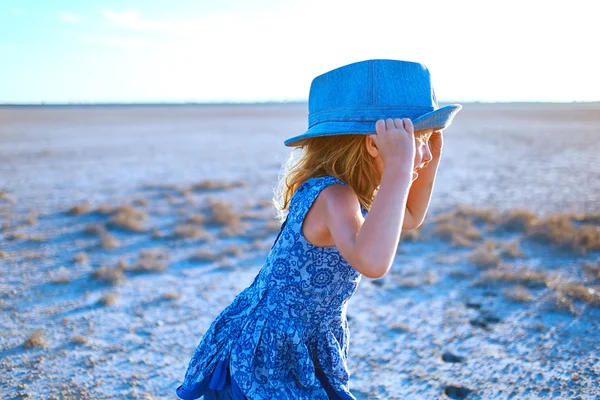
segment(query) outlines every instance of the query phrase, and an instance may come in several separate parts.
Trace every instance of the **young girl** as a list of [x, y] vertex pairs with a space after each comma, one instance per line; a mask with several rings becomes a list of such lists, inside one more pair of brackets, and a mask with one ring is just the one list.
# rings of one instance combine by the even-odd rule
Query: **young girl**
[[350, 373], [347, 367], [349, 336], [346, 314], [348, 301], [356, 290], [362, 276], [379, 279], [388, 272], [394, 260], [402, 230], [416, 229], [424, 220], [429, 203], [442, 148], [442, 130], [449, 125], [461, 106], [456, 104], [438, 108], [427, 68], [423, 64], [393, 60], [367, 60], [335, 69], [313, 79], [309, 96], [309, 129], [303, 134], [286, 140], [285, 145], [299, 148], [301, 155], [296, 161], [291, 157], [275, 195], [281, 218], [285, 220], [263, 266], [250, 286], [243, 290], [215, 319], [202, 338], [190, 362], [182, 385], [177, 388], [177, 395], [183, 399], [277, 399], [355, 399], [349, 388]]

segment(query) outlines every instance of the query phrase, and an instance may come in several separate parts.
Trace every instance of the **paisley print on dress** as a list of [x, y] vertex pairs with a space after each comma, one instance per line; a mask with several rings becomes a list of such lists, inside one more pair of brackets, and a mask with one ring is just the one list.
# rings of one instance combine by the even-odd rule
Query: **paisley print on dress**
[[230, 398], [238, 400], [273, 399], [317, 400], [336, 399], [355, 399], [349, 388], [350, 374], [347, 367], [349, 333], [346, 313], [348, 301], [356, 291], [362, 275], [350, 266], [334, 246], [319, 247], [308, 242], [301, 231], [304, 218], [320, 192], [329, 185], [346, 183], [332, 176], [309, 178], [300, 186], [292, 198], [287, 219], [257, 276], [215, 319], [201, 339], [189, 363], [183, 382], [175, 391], [181, 399], [196, 399], [202, 396], [207, 400]]

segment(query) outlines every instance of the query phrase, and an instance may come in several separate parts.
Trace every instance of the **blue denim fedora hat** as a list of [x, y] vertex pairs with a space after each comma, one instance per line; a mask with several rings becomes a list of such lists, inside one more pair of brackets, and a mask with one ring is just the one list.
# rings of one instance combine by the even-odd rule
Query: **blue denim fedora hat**
[[313, 137], [349, 134], [376, 134], [375, 125], [377, 120], [391, 118], [411, 118], [415, 131], [429, 128], [443, 129], [450, 125], [454, 116], [463, 107], [459, 104], [452, 104], [439, 108], [431, 81], [430, 73], [425, 65], [410, 61], [374, 59], [354, 63], [337, 68], [314, 78], [311, 84], [308, 103], [308, 129], [305, 133], [286, 139], [284, 145], [291, 147], [300, 145], [302, 140]]

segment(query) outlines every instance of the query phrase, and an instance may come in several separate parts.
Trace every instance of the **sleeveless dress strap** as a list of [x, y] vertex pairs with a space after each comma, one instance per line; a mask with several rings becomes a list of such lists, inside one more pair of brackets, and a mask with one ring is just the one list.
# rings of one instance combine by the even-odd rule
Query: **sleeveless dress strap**
[[302, 216], [307, 213], [318, 195], [326, 186], [336, 183], [343, 184], [349, 186], [348, 184], [335, 177], [329, 176], [323, 176], [325, 177], [310, 178], [301, 185], [294, 194], [289, 206], [289, 212], [281, 226], [277, 236], [273, 243], [271, 250], [272, 250], [280, 237], [291, 215], [297, 213], [298, 206], [296, 201], [300, 193], [304, 194], [300, 211]]
[[[314, 177], [307, 180], [297, 189], [292, 198], [289, 205], [289, 212], [280, 228], [279, 232], [271, 248], [272, 251], [284, 230], [290, 218], [295, 223], [299, 223], [301, 224], [312, 205], [322, 190], [326, 187], [333, 184], [340, 184], [350, 186], [350, 185], [340, 179], [333, 176], [325, 176], [321, 177]], [[362, 207], [360, 207], [364, 218], [368, 211]]]
[[290, 213], [295, 221], [298, 222], [302, 221], [316, 199], [323, 189], [328, 186], [334, 184], [340, 184], [349, 186], [347, 183], [333, 176], [324, 176], [320, 177], [310, 178], [306, 181], [298, 188], [290, 205]]

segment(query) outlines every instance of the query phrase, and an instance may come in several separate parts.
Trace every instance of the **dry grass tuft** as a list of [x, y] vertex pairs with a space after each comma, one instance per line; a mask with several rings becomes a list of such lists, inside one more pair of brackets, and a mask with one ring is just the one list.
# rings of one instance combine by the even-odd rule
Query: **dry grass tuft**
[[179, 187], [177, 185], [173, 184], [148, 184], [141, 187], [145, 190], [167, 191], [175, 191], [175, 192], [179, 191]]
[[188, 217], [187, 222], [193, 224], [201, 224], [205, 222], [206, 221], [206, 217], [202, 214], [195, 213], [197, 214], [192, 214]]
[[550, 299], [545, 302], [545, 307], [554, 310], [564, 310], [575, 311], [574, 301], [580, 301], [595, 307], [600, 307], [600, 287], [587, 287], [584, 282], [576, 281], [566, 281], [562, 279], [557, 275], [551, 275], [543, 271], [538, 271], [530, 269], [526, 267], [522, 267], [515, 270], [509, 270], [505, 268], [500, 268], [483, 272], [479, 280], [475, 285], [484, 286], [490, 283], [496, 283], [501, 281], [519, 284], [516, 287], [507, 289], [504, 292], [508, 299], [515, 302], [528, 302], [532, 300], [532, 295], [526, 288], [547, 287], [552, 290]]
[[211, 234], [206, 231], [203, 228], [189, 224], [185, 224], [183, 225], [179, 225], [175, 227], [174, 235], [179, 238], [198, 239], [202, 239], [207, 240], [211, 238]]
[[50, 282], [57, 284], [65, 284], [71, 282], [71, 279], [69, 275], [69, 270], [63, 266], [62, 266], [58, 268], [58, 269], [52, 277]]
[[583, 266], [583, 270], [586, 277], [593, 280], [600, 280], [600, 258], [595, 262], [585, 262]]
[[71, 343], [76, 344], [85, 344], [89, 341], [88, 340], [86, 337], [79, 335], [77, 335], [73, 337], [72, 336]]
[[397, 287], [404, 288], [414, 288], [420, 286], [422, 282], [415, 278], [401, 278], [396, 280], [395, 284]]
[[578, 221], [584, 224], [589, 224], [600, 225], [600, 212], [594, 212], [585, 214], [587, 213], [578, 214], [573, 216], [573, 219]]
[[93, 224], [89, 224], [85, 226], [83, 231], [86, 235], [95, 236], [101, 236], [106, 232], [106, 228], [103, 224], [95, 223]]
[[548, 286], [550, 281], [550, 277], [548, 273], [531, 269], [525, 266], [523, 266], [515, 270], [510, 270], [507, 268], [501, 268], [489, 270], [482, 273], [476, 285], [484, 285], [501, 282], [517, 283], [531, 288]]
[[178, 299], [182, 298], [182, 294], [177, 292], [169, 292], [164, 294], [163, 294], [162, 298], [168, 300], [178, 300]]
[[456, 270], [451, 270], [448, 274], [448, 276], [454, 279], [459, 279], [463, 280], [465, 279], [469, 279], [473, 277], [473, 273], [469, 273], [469, 272], [462, 269], [454, 269]]
[[113, 213], [114, 211], [114, 207], [106, 204], [102, 204], [104, 205], [100, 205], [96, 210], [97, 213], [104, 215], [108, 215]]
[[545, 332], [547, 329], [547, 327], [542, 323], [539, 322], [533, 325], [533, 329], [537, 331], [538, 332]]
[[248, 250], [249, 247], [246, 245], [242, 245], [232, 244], [222, 250], [219, 255], [221, 257], [238, 257], [244, 253], [244, 251]]
[[29, 241], [36, 242], [43, 242], [49, 239], [45, 236], [37, 234], [31, 234], [27, 236], [27, 240]]
[[28, 235], [25, 234], [20, 232], [10, 232], [6, 234], [5, 233], [4, 239], [7, 241], [26, 240], [28, 239]]
[[524, 257], [525, 254], [520, 247], [520, 242], [516, 239], [514, 240], [503, 244], [500, 250], [500, 256], [513, 259], [516, 258]]
[[189, 260], [193, 262], [213, 262], [218, 261], [222, 262], [228, 257], [238, 257], [242, 255], [245, 251], [249, 250], [252, 246], [247, 244], [241, 245], [236, 244], [232, 244], [227, 247], [223, 249], [218, 253], [216, 253], [212, 250], [208, 249], [203, 249], [198, 251], [190, 256]]
[[557, 293], [570, 299], [579, 301], [598, 307], [600, 306], [600, 292], [597, 287], [596, 289], [584, 286], [586, 285], [582, 282], [576, 281], [569, 281], [565, 282], [558, 282], [553, 284], [552, 287]]
[[115, 305], [119, 297], [119, 293], [108, 293], [98, 300], [98, 303], [105, 306], [110, 306]]
[[5, 235], [4, 239], [8, 241], [12, 241], [21, 240], [23, 241], [42, 242], [48, 239], [44, 236], [37, 234], [28, 234], [20, 232], [10, 232]]
[[550, 244], [585, 255], [590, 251], [596, 251], [600, 250], [600, 226], [591, 224], [585, 224], [577, 226], [573, 223], [568, 215], [553, 215], [537, 221], [529, 226], [526, 233], [526, 237], [544, 243]]
[[112, 235], [108, 233], [104, 233], [101, 238], [102, 242], [102, 247], [106, 249], [115, 248], [119, 247], [120, 245], [120, 241], [118, 240]]
[[392, 323], [389, 327], [390, 330], [396, 332], [412, 332], [413, 330], [407, 325], [399, 323]]
[[575, 222], [583, 224], [593, 224], [600, 225], [600, 212], [592, 212], [588, 213], [580, 212], [569, 212], [561, 214], [561, 215]]
[[436, 224], [432, 234], [450, 242], [454, 245], [459, 246], [471, 247], [474, 245], [473, 241], [480, 240], [482, 236], [478, 229], [474, 226], [472, 219], [455, 211], [453, 211], [440, 215], [433, 220]]
[[84, 201], [83, 203], [73, 206], [68, 212], [69, 215], [82, 215], [91, 212], [91, 207], [89, 202], [88, 201]]
[[462, 235], [456, 235], [452, 240], [451, 242], [453, 246], [460, 247], [469, 247], [474, 248], [477, 244], [476, 242]]
[[136, 232], [145, 232], [146, 230], [144, 223], [148, 216], [146, 213], [131, 206], [126, 205], [118, 208], [108, 222], [112, 225], [129, 231]]
[[194, 203], [194, 199], [193, 192], [190, 188], [182, 188], [181, 190], [180, 188], [180, 193], [186, 200], [188, 202]]
[[578, 234], [575, 240], [576, 245], [579, 249], [581, 253], [586, 254], [590, 251], [600, 251], [600, 225], [595, 225], [587, 224], [578, 228]]
[[189, 257], [189, 260], [193, 262], [211, 262], [216, 261], [219, 257], [213, 250], [207, 249], [201, 249], [196, 252]]
[[221, 230], [218, 235], [221, 238], [226, 238], [240, 236], [245, 235], [243, 236], [248, 237], [246, 234], [253, 235], [258, 235], [262, 234], [267, 235], [264, 231], [265, 227], [255, 229], [248, 231], [249, 226], [248, 224], [239, 222], [240, 223], [235, 223], [230, 225], [224, 226]]
[[531, 292], [527, 288], [520, 285], [515, 286], [517, 287], [512, 288], [508, 288], [504, 290], [505, 295], [510, 301], [520, 303], [531, 302], [532, 298]]
[[168, 261], [169, 258], [167, 253], [165, 253], [157, 249], [149, 249], [147, 250], [141, 250], [135, 263], [129, 266], [125, 267], [126, 270], [140, 272], [161, 272], [167, 269], [169, 264]]
[[542, 308], [546, 309], [550, 311], [568, 311], [572, 313], [576, 313], [576, 308], [572, 301], [568, 298], [560, 293], [556, 292], [552, 292], [549, 298], [545, 302], [542, 307]]
[[227, 225], [232, 226], [240, 223], [241, 219], [240, 214], [236, 213], [231, 205], [222, 201], [210, 199], [209, 202], [209, 216], [207, 219], [206, 223], [212, 225]]
[[537, 219], [537, 215], [533, 212], [529, 210], [523, 209], [513, 209], [515, 210], [510, 210], [502, 214], [502, 216], [499, 222], [500, 227], [507, 231], [516, 232], [523, 232], [527, 230]]
[[478, 267], [483, 269], [487, 269], [499, 267], [501, 264], [501, 259], [497, 253], [496, 255], [496, 245], [493, 241], [489, 240], [485, 240], [485, 242], [477, 248], [471, 253], [469, 257], [472, 262]]
[[115, 285], [119, 284], [125, 281], [125, 275], [122, 267], [117, 265], [113, 267], [109, 266], [102, 266], [91, 274], [92, 278], [96, 279], [108, 284]]
[[87, 254], [83, 252], [80, 252], [73, 257], [73, 261], [77, 263], [84, 263], [90, 260]]
[[37, 329], [32, 332], [29, 338], [27, 338], [23, 344], [25, 348], [41, 347], [45, 348], [48, 344], [44, 337], [44, 330], [42, 329]]
[[127, 261], [122, 257], [121, 257], [117, 263], [116, 266], [124, 270], [127, 269], [128, 265]]
[[34, 212], [33, 212], [27, 216], [24, 221], [25, 226], [26, 225], [33, 226], [37, 224], [38, 222], [38, 214]]
[[438, 274], [434, 271], [429, 271], [424, 275], [423, 280], [424, 282], [428, 284], [434, 284], [438, 282], [439, 282], [440, 278]]
[[453, 212], [456, 218], [463, 218], [470, 219], [472, 222], [477, 223], [497, 224], [501, 217], [496, 209], [481, 209], [468, 205], [459, 205]]
[[207, 180], [202, 181], [195, 184], [191, 185], [190, 189], [194, 191], [222, 190], [235, 188], [240, 187], [246, 187], [247, 185], [245, 182], [241, 181], [227, 182], [207, 179]]
[[0, 191], [0, 200], [11, 203], [16, 203], [16, 201], [14, 197], [13, 197], [5, 191]]

